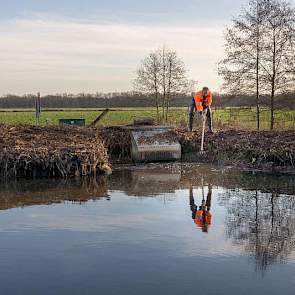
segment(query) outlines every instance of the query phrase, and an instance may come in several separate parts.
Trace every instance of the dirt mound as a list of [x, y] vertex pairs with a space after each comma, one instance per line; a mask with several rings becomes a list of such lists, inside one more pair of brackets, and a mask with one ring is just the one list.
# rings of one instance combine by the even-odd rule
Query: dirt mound
[[206, 152], [204, 156], [200, 156], [198, 152], [200, 150], [201, 138], [201, 132], [195, 132], [189, 133], [184, 130], [179, 129], [174, 132], [182, 146], [184, 152], [194, 154], [197, 159], [213, 163], [218, 162], [224, 164], [234, 165], [245, 164], [252, 168], [275, 169], [295, 169], [295, 131], [283, 131], [277, 132], [271, 131], [257, 132], [253, 131], [227, 130], [217, 132], [213, 134], [206, 134], [205, 147]]
[[[175, 140], [179, 141], [182, 147], [183, 159], [188, 161], [197, 162], [216, 163], [224, 165], [233, 165], [237, 166], [242, 165], [249, 168], [268, 170], [291, 171], [295, 171], [295, 131], [267, 131], [259, 132], [244, 130], [220, 130], [213, 134], [206, 133], [205, 140], [205, 154], [200, 156], [201, 135], [200, 131], [189, 132], [185, 129], [178, 128], [173, 130], [162, 133], [149, 138], [143, 137], [140, 142], [148, 144], [158, 141], [174, 142]], [[107, 149], [112, 160], [125, 163], [131, 161], [130, 149], [131, 145], [131, 141], [130, 132], [120, 127], [112, 127], [108, 128], [100, 129], [99, 133], [105, 143]]]
[[49, 126], [43, 127], [39, 126], [19, 125], [15, 126], [7, 125], [0, 125], [0, 175], [6, 177], [55, 177], [60, 176], [65, 177], [69, 177], [77, 175], [90, 175], [109, 171], [107, 151], [103, 143], [98, 134], [91, 129], [62, 126], [63, 127], [53, 126]]
[[[108, 164], [109, 157], [113, 162], [126, 163], [131, 163], [131, 141], [130, 130], [120, 127], [98, 128], [89, 128], [48, 126], [44, 127], [21, 125], [14, 126], [8, 125], [0, 125], [0, 177], [68, 177], [86, 175], [92, 175], [110, 171]], [[295, 172], [295, 131], [267, 132], [260, 132], [236, 130], [224, 130], [211, 134], [206, 134], [205, 143], [205, 154], [200, 156], [201, 131], [189, 132], [183, 129], [175, 129], [155, 136], [155, 138], [149, 138], [147, 143], [156, 140], [164, 140], [168, 142], [178, 140], [182, 147], [183, 159], [194, 162], [218, 163], [225, 165], [245, 166], [256, 169], [287, 171]]]

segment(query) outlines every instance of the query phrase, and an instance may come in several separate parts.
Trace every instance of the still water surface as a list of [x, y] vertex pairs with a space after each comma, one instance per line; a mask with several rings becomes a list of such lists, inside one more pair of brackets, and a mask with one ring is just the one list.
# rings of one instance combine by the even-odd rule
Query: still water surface
[[32, 181], [8, 183], [0, 183], [0, 274], [1, 294], [171, 294], [295, 294], [295, 176], [284, 176], [235, 172], [204, 166], [177, 166], [155, 167], [147, 169], [120, 169], [108, 178], [61, 181]]

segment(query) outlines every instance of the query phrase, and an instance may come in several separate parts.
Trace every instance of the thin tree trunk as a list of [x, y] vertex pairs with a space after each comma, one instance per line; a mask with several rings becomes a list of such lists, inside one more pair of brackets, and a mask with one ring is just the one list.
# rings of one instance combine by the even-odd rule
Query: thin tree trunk
[[259, 42], [257, 39], [257, 52], [256, 69], [256, 100], [257, 124], [257, 129], [259, 132], [260, 128], [260, 94], [259, 89], [260, 91], [259, 84]]
[[169, 70], [168, 83], [168, 87], [166, 103], [166, 122], [168, 122], [168, 117], [169, 107], [171, 96], [172, 79], [172, 61], [170, 56], [169, 61]]
[[168, 116], [169, 108], [170, 92], [170, 87], [171, 89], [170, 82], [170, 78], [169, 76], [168, 88], [166, 98], [166, 104], [165, 106], [166, 108], [165, 121], [168, 122]]
[[159, 123], [159, 99], [158, 84], [157, 75], [155, 72], [154, 79], [155, 97], [156, 103], [157, 115], [157, 123]]
[[159, 123], [159, 104], [158, 97], [158, 93], [157, 91], [155, 95], [156, 99], [156, 103], [157, 117], [157, 123]]
[[162, 79], [163, 95], [163, 106], [162, 104], [163, 112], [163, 121], [165, 118], [165, 109], [166, 95], [166, 54], [165, 47], [163, 47], [162, 54], [162, 72], [163, 70], [162, 76], [163, 74]]
[[271, 108], [270, 125], [270, 129], [273, 130], [274, 130], [274, 104], [275, 90], [276, 72], [276, 32], [274, 29], [273, 34], [273, 67], [272, 71], [271, 90]]
[[260, 103], [259, 82], [259, 71], [260, 53], [260, 42], [259, 44], [260, 39], [259, 20], [259, 4], [257, 0], [257, 23], [256, 50], [256, 56], [257, 54], [256, 63], [256, 103], [257, 121], [257, 129], [259, 132], [260, 128]]
[[167, 95], [166, 104], [166, 110], [165, 119], [167, 123], [168, 121], [168, 117], [169, 107], [170, 93]]
[[257, 77], [257, 81], [256, 85], [257, 83], [256, 88], [257, 86], [256, 95], [256, 108], [257, 110], [256, 109], [257, 117], [257, 129], [259, 132], [260, 128], [260, 102], [259, 87], [259, 81]]
[[165, 108], [166, 94], [165, 89], [163, 93], [162, 109], [162, 120], [166, 119], [165, 118]]
[[271, 99], [271, 112], [270, 125], [270, 129], [273, 130], [274, 130], [274, 103], [275, 91], [274, 82], [272, 82], [272, 86]]

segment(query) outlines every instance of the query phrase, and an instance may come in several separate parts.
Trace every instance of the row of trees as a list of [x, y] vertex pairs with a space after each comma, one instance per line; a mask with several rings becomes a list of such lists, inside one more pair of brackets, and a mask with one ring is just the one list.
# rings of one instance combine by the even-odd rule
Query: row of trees
[[270, 110], [271, 114], [270, 125], [272, 130], [274, 127], [274, 113], [275, 107], [274, 103], [277, 96], [294, 90], [295, 74], [295, 54], [294, 50], [295, 34], [295, 11], [292, 5], [288, 2], [280, 0], [251, 0], [248, 7], [238, 17], [234, 18], [231, 26], [227, 28], [225, 37], [226, 43], [226, 58], [221, 61], [219, 65], [219, 74], [223, 77], [225, 89], [231, 92], [251, 94], [256, 96], [257, 117], [257, 128], [259, 131], [260, 125], [260, 99], [261, 95], [267, 95], [270, 99]]
[[[92, 94], [76, 95], [62, 95], [58, 94], [54, 95], [41, 95], [42, 108], [113, 108], [137, 107], [141, 108], [148, 107], [153, 107], [155, 104], [153, 96], [132, 92], [123, 92], [121, 93]], [[27, 95], [23, 96], [11, 95], [6, 95], [1, 97], [0, 98], [0, 109], [11, 109], [30, 108], [34, 108], [36, 99], [36, 95]], [[172, 96], [170, 102], [170, 106], [175, 107], [180, 107], [187, 106], [191, 99], [191, 95], [179, 94], [178, 95]]]
[[139, 68], [137, 71], [137, 77], [134, 82], [135, 90], [153, 97], [156, 105], [158, 122], [160, 119], [160, 110], [162, 110], [162, 119], [168, 121], [168, 116], [169, 108], [172, 96], [181, 93], [193, 92], [195, 81], [190, 81], [187, 77], [187, 72], [184, 63], [175, 51], [169, 49], [163, 46], [163, 48], [152, 52], [144, 59], [143, 59]]
[[[142, 108], [155, 106], [155, 101], [154, 96], [131, 92], [121, 92], [123, 93], [89, 94], [79, 95], [61, 94], [41, 96], [42, 108], [113, 108], [136, 107]], [[230, 95], [214, 93], [214, 108], [239, 107], [252, 107], [255, 103], [255, 97], [247, 95]], [[12, 95], [7, 95], [0, 97], [0, 109], [9, 109], [34, 108], [36, 99], [36, 95], [26, 95], [22, 96]], [[277, 96], [275, 101], [276, 109], [283, 109], [290, 108], [295, 109], [295, 92], [284, 95]], [[186, 94], [182, 94], [172, 95], [169, 104], [172, 107], [186, 107], [190, 104], [192, 97], [191, 92]], [[260, 100], [260, 104], [262, 108], [266, 108], [269, 103], [269, 98], [261, 95]]]

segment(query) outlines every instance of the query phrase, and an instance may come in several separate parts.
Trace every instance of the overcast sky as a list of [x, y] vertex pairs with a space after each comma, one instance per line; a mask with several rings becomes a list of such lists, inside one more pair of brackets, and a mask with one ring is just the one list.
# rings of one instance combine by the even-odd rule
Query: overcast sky
[[104, 92], [132, 90], [132, 81], [141, 59], [151, 51], [165, 45], [177, 51], [186, 64], [190, 77], [199, 81], [199, 87], [206, 85], [219, 92], [221, 81], [217, 74], [217, 63], [223, 55], [223, 34], [225, 26], [247, 1], [243, 0], [151, 0], [147, 1], [133, 0], [80, 0], [0, 0], [0, 94], [14, 93], [18, 94], [33, 93], [39, 91], [43, 94], [54, 93]]

